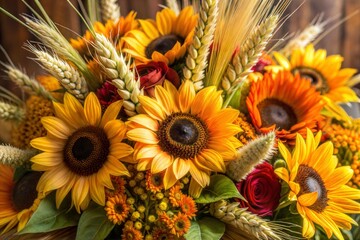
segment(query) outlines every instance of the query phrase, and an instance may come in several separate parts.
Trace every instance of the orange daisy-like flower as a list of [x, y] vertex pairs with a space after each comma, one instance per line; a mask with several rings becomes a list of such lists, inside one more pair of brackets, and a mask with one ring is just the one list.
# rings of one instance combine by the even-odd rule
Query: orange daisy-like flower
[[106, 203], [105, 210], [109, 220], [115, 224], [119, 224], [123, 223], [126, 219], [129, 213], [130, 209], [129, 205], [126, 202], [126, 197], [123, 195], [116, 195], [113, 197], [108, 198], [107, 202]]
[[141, 232], [132, 226], [127, 226], [123, 228], [123, 232], [121, 236], [122, 238], [120, 239], [125, 240], [143, 240], [144, 238]]
[[190, 220], [188, 218], [185, 214], [179, 213], [173, 218], [173, 225], [171, 229], [170, 228], [170, 233], [171, 233], [179, 237], [185, 235], [183, 234], [187, 233], [190, 228], [191, 224]]
[[107, 197], [113, 197], [117, 195], [120, 195], [125, 193], [125, 186], [126, 182], [122, 177], [116, 176], [111, 176], [111, 181], [113, 185], [114, 189], [112, 189], [106, 188], [105, 192]]
[[163, 182], [163, 178], [164, 174], [163, 172], [154, 174], [151, 173], [151, 171], [147, 171], [146, 176], [146, 185], [147, 189], [151, 191], [152, 193], [156, 193], [161, 191], [164, 187]]
[[42, 173], [34, 172], [27, 173], [23, 176], [16, 182], [13, 181], [14, 177], [14, 170], [9, 166], [4, 165], [0, 164], [0, 229], [3, 228], [2, 233], [7, 232], [16, 226], [17, 226], [17, 232], [23, 229], [33, 213], [37, 209], [40, 202], [44, 195], [40, 194], [36, 191], [36, 187], [41, 174]]
[[294, 76], [289, 71], [281, 71], [275, 74], [266, 72], [262, 79], [252, 83], [251, 89], [246, 101], [247, 106], [252, 122], [256, 129], [263, 133], [267, 133], [275, 130], [278, 139], [284, 142], [293, 143], [297, 132], [306, 138], [306, 128], [310, 128], [312, 132], [317, 132], [323, 125], [323, 117], [319, 114], [324, 105], [320, 93], [315, 90], [311, 85], [309, 81], [303, 81], [298, 74]]
[[176, 186], [171, 187], [169, 193], [169, 199], [172, 206], [177, 207], [180, 205], [184, 196], [184, 194], [182, 194], [181, 190], [179, 185], [174, 185]]
[[193, 82], [185, 81], [178, 91], [171, 83], [165, 82], [164, 86], [155, 86], [155, 99], [145, 96], [140, 96], [139, 100], [145, 113], [137, 115], [129, 119], [127, 137], [136, 142], [134, 149], [134, 156], [138, 162], [137, 167], [140, 172], [150, 169], [152, 173], [166, 172], [163, 180], [165, 189], [168, 189], [188, 173], [192, 176], [189, 188], [190, 195], [197, 197], [203, 188], [210, 183], [210, 172], [225, 172], [225, 161], [229, 161], [235, 158], [237, 148], [241, 146], [240, 142], [235, 136], [241, 129], [233, 124], [239, 113], [236, 109], [222, 109], [223, 101], [221, 94], [214, 86], [204, 88], [196, 94]]
[[180, 209], [181, 207], [182, 213], [183, 213], [189, 218], [195, 217], [196, 215], [197, 210], [196, 205], [194, 201], [190, 196], [185, 195], [182, 197], [182, 201], [179, 203]]
[[[125, 34], [131, 30], [135, 29], [139, 26], [136, 20], [135, 21], [136, 15], [135, 11], [131, 11], [126, 17], [122, 17], [116, 22], [109, 20], [105, 23], [105, 25], [100, 22], [95, 22], [93, 26], [94, 32], [102, 34], [108, 38], [113, 40], [118, 47], [121, 48], [123, 47], [123, 43], [121, 39]], [[94, 41], [94, 38], [90, 31], [86, 31], [83, 37], [79, 37], [76, 39], [70, 39], [71, 44], [80, 54], [88, 56], [92, 56], [92, 50], [91, 45]]]
[[123, 51], [130, 54], [132, 57], [141, 62], [147, 62], [151, 60], [158, 62], [159, 61], [167, 63], [169, 65], [185, 55], [187, 47], [191, 43], [193, 36], [193, 31], [197, 22], [197, 15], [194, 14], [194, 9], [190, 6], [183, 9], [178, 16], [171, 9], [166, 8], [156, 14], [156, 21], [152, 20], [139, 20], [140, 25], [140, 29], [136, 29], [129, 32], [123, 39], [126, 43]]

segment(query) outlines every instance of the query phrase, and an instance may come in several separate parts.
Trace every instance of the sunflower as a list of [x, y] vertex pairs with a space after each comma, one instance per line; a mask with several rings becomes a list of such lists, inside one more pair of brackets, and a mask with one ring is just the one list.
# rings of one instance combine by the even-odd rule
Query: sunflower
[[43, 196], [36, 191], [36, 187], [39, 179], [41, 175], [39, 172], [33, 172], [27, 173], [21, 177], [18, 181], [14, 182], [13, 180], [14, 176], [14, 171], [11, 167], [4, 165], [0, 164], [0, 228], [4, 228], [2, 232], [3, 233], [7, 232], [17, 225], [17, 231], [22, 230], [30, 218], [32, 214], [37, 208]]
[[274, 52], [274, 56], [279, 64], [286, 70], [293, 72], [293, 74], [300, 73], [303, 79], [309, 80], [314, 87], [324, 96], [335, 102], [342, 102], [357, 101], [358, 99], [355, 92], [349, 87], [347, 85], [348, 80], [356, 73], [357, 69], [347, 68], [340, 69], [343, 59], [340, 55], [335, 55], [327, 56], [326, 50], [322, 49], [315, 51], [314, 46], [310, 44], [304, 48], [295, 49], [291, 55], [290, 60], [278, 52]]
[[129, 53], [132, 57], [141, 62], [147, 62], [151, 60], [158, 62], [164, 62], [169, 65], [170, 65], [185, 55], [187, 47], [191, 42], [193, 37], [193, 31], [197, 23], [197, 15], [194, 14], [194, 9], [190, 6], [183, 9], [178, 16], [169, 8], [164, 9], [156, 14], [156, 21], [151, 19], [147, 20], [139, 20], [140, 28], [128, 32], [123, 39], [126, 44], [123, 52]]
[[314, 223], [320, 225], [325, 231], [329, 239], [333, 234], [340, 240], [344, 239], [339, 228], [348, 230], [351, 229], [351, 224], [358, 224], [350, 217], [346, 213], [360, 214], [360, 203], [352, 200], [360, 199], [360, 191], [345, 185], [351, 178], [353, 174], [353, 170], [348, 166], [336, 167], [338, 163], [337, 159], [333, 154], [333, 145], [331, 141], [326, 142], [318, 147], [321, 136], [321, 131], [314, 137], [312, 132], [308, 128], [306, 141], [297, 133], [295, 147], [292, 153], [280, 142], [278, 146], [281, 154], [284, 158], [287, 164], [287, 169], [282, 167], [275, 170], [276, 174], [289, 185], [290, 189], [288, 197], [290, 201], [296, 201], [297, 210], [303, 219], [303, 226], [302, 233], [304, 237], [311, 238], [315, 233], [315, 228]]
[[211, 171], [225, 172], [225, 162], [234, 159], [237, 148], [241, 146], [240, 141], [234, 137], [241, 129], [232, 123], [238, 116], [238, 110], [232, 109], [221, 109], [223, 104], [221, 94], [214, 86], [205, 88], [196, 94], [193, 82], [185, 81], [178, 91], [173, 85], [166, 81], [163, 87], [158, 85], [155, 89], [155, 99], [141, 95], [139, 99], [145, 114], [140, 114], [129, 119], [127, 137], [136, 142], [134, 149], [134, 156], [138, 162], [137, 168], [140, 172], [150, 169], [153, 174], [165, 171], [163, 183], [167, 190], [190, 171], [192, 177], [189, 188], [190, 194], [195, 197], [200, 195], [201, 189], [209, 184]]
[[130, 175], [128, 170], [120, 160], [125, 161], [125, 157], [131, 154], [134, 150], [128, 145], [121, 142], [125, 136], [126, 128], [125, 124], [120, 120], [116, 119], [122, 103], [119, 101], [112, 104], [108, 107], [103, 116], [101, 116], [101, 107], [99, 101], [94, 93], [90, 93], [85, 100], [83, 107], [77, 99], [70, 94], [66, 93], [64, 97], [64, 104], [54, 102], [55, 113], [55, 117], [43, 117], [41, 121], [48, 133], [47, 136], [34, 139], [30, 143], [34, 148], [44, 151], [30, 159], [33, 162], [32, 169], [36, 171], [45, 171], [39, 181], [37, 188], [39, 192], [47, 192], [56, 190], [56, 204], [58, 208], [62, 201], [71, 190], [72, 201], [77, 211], [79, 212], [87, 207], [91, 199], [101, 205], [105, 204], [105, 188], [114, 189], [110, 176]]
[[252, 122], [256, 129], [263, 133], [266, 133], [275, 130], [279, 140], [293, 144], [297, 132], [306, 137], [306, 128], [310, 128], [314, 132], [318, 131], [323, 126], [323, 119], [320, 112], [324, 105], [320, 94], [312, 87], [308, 81], [302, 81], [299, 74], [293, 76], [289, 71], [280, 71], [277, 73], [265, 73], [263, 77], [256, 82], [253, 82], [248, 96], [246, 102], [247, 106]]

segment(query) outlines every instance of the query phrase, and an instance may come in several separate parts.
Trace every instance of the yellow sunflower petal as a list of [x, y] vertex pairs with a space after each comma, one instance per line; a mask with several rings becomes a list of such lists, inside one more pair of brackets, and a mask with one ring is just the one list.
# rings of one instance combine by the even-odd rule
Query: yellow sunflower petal
[[85, 120], [84, 108], [83, 107], [81, 104], [75, 97], [68, 93], [65, 93], [64, 97], [64, 101], [65, 111], [69, 120], [69, 121], [73, 121], [78, 127], [86, 125]]
[[85, 100], [84, 107], [84, 112], [87, 122], [91, 124], [89, 125], [97, 126], [100, 124], [101, 118], [101, 114], [102, 114], [101, 110], [101, 106], [99, 101], [97, 97], [94, 92], [90, 92], [86, 98]]
[[68, 194], [73, 187], [76, 179], [77, 178], [71, 177], [67, 183], [56, 191], [55, 201], [56, 203], [56, 207], [59, 208], [62, 202]]
[[158, 31], [153, 23], [154, 22], [143, 20], [139, 20], [139, 22], [144, 31], [149, 37], [151, 39], [155, 39], [159, 37], [160, 35]]
[[283, 167], [279, 167], [281, 168], [276, 168], [274, 171], [277, 176], [283, 180], [288, 183], [289, 181], [289, 174], [288, 170]]
[[86, 198], [89, 193], [89, 181], [88, 177], [79, 177], [75, 183], [73, 188], [72, 191], [72, 197], [75, 208], [78, 211], [76, 212], [80, 212], [81, 207], [80, 207], [83, 202], [84, 202]]
[[116, 101], [108, 106], [103, 115], [101, 119], [100, 127], [104, 127], [106, 123], [112, 120], [115, 120], [117, 117], [119, 113], [123, 103], [123, 101]]
[[196, 95], [195, 88], [192, 82], [188, 80], [184, 82], [183, 82], [179, 90], [179, 103], [180, 111], [184, 113], [190, 112], [189, 111]]
[[158, 29], [161, 35], [166, 35], [171, 33], [172, 31], [172, 25], [174, 24], [170, 24], [176, 19], [176, 16], [174, 12], [170, 9], [168, 8], [164, 8], [160, 13], [159, 11], [156, 15], [156, 21]]
[[353, 171], [350, 166], [343, 166], [335, 169], [331, 175], [331, 176], [328, 177], [325, 183], [325, 186], [328, 191], [331, 190], [338, 188], [342, 185], [344, 185], [350, 180], [353, 175]]
[[39, 137], [41, 138], [36, 138], [32, 140], [31, 139], [30, 145], [34, 148], [38, 149], [42, 151], [49, 152], [59, 152], [63, 151], [64, 147], [66, 142], [59, 139], [60, 140], [54, 139], [52, 139], [48, 137]]
[[218, 152], [211, 149], [206, 149], [196, 158], [197, 162], [201, 164], [200, 166], [204, 166], [208, 169], [215, 172], [225, 172], [225, 165], [224, 161], [222, 157]]
[[167, 153], [163, 151], [161, 152], [153, 158], [151, 165], [151, 173], [155, 174], [163, 171], [171, 165], [172, 165], [174, 161], [173, 156], [172, 156]]
[[185, 160], [180, 158], [176, 158], [173, 163], [173, 172], [176, 178], [176, 179], [180, 179], [188, 173], [190, 168], [190, 165], [188, 160]]
[[127, 130], [126, 127], [125, 123], [120, 120], [112, 120], [108, 122], [107, 122], [104, 127], [104, 132], [105, 130], [108, 139], [110, 140], [113, 138], [115, 138], [120, 141], [125, 137], [126, 131]]
[[[159, 121], [160, 121], [164, 120], [166, 116], [165, 113], [164, 109], [156, 100], [146, 96], [139, 96], [139, 101], [142, 105], [143, 110], [150, 116], [155, 119]], [[156, 86], [156, 88], [158, 87], [162, 87], [160, 86]]]
[[120, 159], [129, 155], [132, 153], [133, 153], [133, 148], [130, 146], [124, 143], [120, 143], [122, 142], [118, 143], [115, 143], [111, 144], [110, 149], [109, 155], [111, 155], [119, 159]]
[[155, 97], [157, 101], [158, 101], [161, 106], [163, 106], [164, 110], [167, 116], [171, 114], [173, 110], [172, 105], [173, 107], [173, 102], [172, 102], [168, 100], [172, 98], [171, 97], [167, 91], [162, 87], [155, 87]]
[[108, 159], [104, 165], [104, 166], [111, 175], [116, 176], [121, 176], [123, 175], [130, 176], [130, 174], [128, 170], [122, 162], [118, 160], [118, 158], [111, 155], [110, 156], [109, 154]]
[[190, 170], [189, 170], [192, 177], [200, 186], [204, 188], [204, 187], [208, 185], [210, 181], [210, 177], [208, 173], [204, 171], [199, 170], [192, 162], [193, 161], [189, 161], [190, 166]]
[[175, 175], [173, 171], [173, 168], [167, 168], [164, 175], [163, 180], [163, 182], [165, 190], [169, 189], [171, 187], [177, 182], [177, 177], [176, 179]]
[[52, 135], [58, 138], [63, 139], [67, 139], [70, 134], [72, 133], [73, 129], [71, 128], [69, 128], [69, 126], [59, 118], [51, 116], [41, 117], [41, 122], [46, 130]]
[[99, 184], [100, 181], [99, 180], [97, 176], [98, 175], [93, 175], [89, 177], [90, 186], [89, 190], [91, 198], [92, 199], [98, 204], [102, 206], [106, 205], [105, 204], [105, 191], [104, 187]]
[[127, 133], [127, 137], [131, 140], [143, 143], [150, 144], [157, 144], [159, 141], [157, 135], [157, 134], [150, 130], [141, 128], [137, 128], [135, 129], [129, 130]]
[[289, 61], [286, 57], [281, 54], [277, 52], [273, 52], [273, 54], [278, 63], [282, 66], [287, 70], [291, 69], [291, 66]]
[[58, 153], [48, 152], [42, 152], [44, 153], [40, 153], [31, 158], [31, 161], [40, 165], [47, 166], [56, 166], [62, 163], [63, 159], [63, 158], [62, 154]]
[[307, 207], [313, 205], [316, 201], [318, 197], [318, 196], [317, 192], [312, 192], [310, 193], [306, 193], [299, 196], [298, 196], [297, 200], [302, 206], [306, 206]]
[[154, 157], [162, 151], [160, 147], [157, 145], [147, 145], [140, 149], [136, 154], [138, 159], [148, 158], [152, 158]]
[[38, 184], [38, 189], [36, 189], [40, 192], [45, 191], [43, 192], [48, 192], [62, 187], [66, 184], [68, 183], [72, 176], [72, 174], [67, 171], [64, 166], [62, 166], [54, 168], [50, 171], [45, 172], [41, 177]]
[[150, 129], [151, 130], [155, 132], [159, 130], [158, 129], [159, 125], [157, 121], [148, 116], [144, 114], [138, 114], [128, 119], [129, 121], [134, 122], [140, 125], [141, 127]]
[[309, 238], [309, 239], [313, 237], [315, 233], [315, 227], [312, 221], [309, 221], [308, 218], [303, 218], [303, 223], [302, 234], [305, 238]]

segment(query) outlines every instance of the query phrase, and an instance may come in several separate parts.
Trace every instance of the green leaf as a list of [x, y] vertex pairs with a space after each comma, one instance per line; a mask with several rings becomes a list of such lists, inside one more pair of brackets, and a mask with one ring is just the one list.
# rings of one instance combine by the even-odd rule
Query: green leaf
[[76, 240], [91, 240], [104, 239], [107, 237], [114, 227], [114, 224], [108, 220], [103, 206], [94, 205], [89, 207], [86, 211], [84, 211], [80, 219], [77, 231]]
[[191, 226], [189, 230], [185, 235], [185, 239], [194, 240], [194, 239], [199, 240], [219, 240], [223, 235], [225, 231], [225, 224], [219, 220], [215, 218], [211, 217], [203, 217], [197, 221], [193, 221], [191, 222]]
[[200, 197], [195, 200], [198, 203], [210, 203], [218, 201], [223, 199], [236, 198], [244, 199], [239, 192], [236, 187], [232, 180], [227, 177], [224, 175], [213, 175], [210, 179], [210, 183], [208, 187], [204, 188], [200, 196]]
[[29, 221], [24, 228], [19, 234], [30, 233], [49, 232], [55, 230], [77, 225], [79, 220], [80, 216], [75, 210], [70, 210], [70, 204], [63, 203], [58, 210], [56, 207], [55, 200], [55, 193], [52, 193], [42, 200], [39, 205], [36, 211], [34, 212]]

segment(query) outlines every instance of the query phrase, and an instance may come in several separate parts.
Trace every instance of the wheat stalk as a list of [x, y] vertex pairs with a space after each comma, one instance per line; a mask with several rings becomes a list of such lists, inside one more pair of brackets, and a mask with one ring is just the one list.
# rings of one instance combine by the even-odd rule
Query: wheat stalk
[[65, 37], [56, 29], [43, 21], [29, 19], [31, 18], [24, 17], [27, 25], [30, 30], [37, 36], [46, 47], [53, 50], [56, 54], [69, 61], [73, 63], [86, 78], [88, 86], [92, 90], [96, 90], [100, 85], [100, 84], [89, 70], [85, 61], [79, 54], [71, 45]]
[[30, 159], [37, 154], [37, 150], [23, 150], [15, 147], [4, 145], [0, 145], [0, 163], [2, 164], [11, 166], [15, 168], [21, 166], [25, 167], [30, 168]]
[[235, 227], [240, 231], [244, 231], [254, 236], [258, 239], [268, 240], [269, 239], [281, 240], [281, 237], [270, 228], [271, 224], [256, 215], [246, 211], [246, 208], [239, 208], [239, 202], [228, 203], [227, 201], [221, 200], [210, 205], [210, 214], [215, 217], [226, 223]]
[[25, 117], [25, 113], [24, 109], [18, 106], [1, 101], [0, 102], [0, 118], [6, 120], [13, 120], [20, 121], [24, 119]]
[[57, 100], [52, 96], [50, 92], [45, 89], [38, 81], [34, 79], [29, 77], [26, 73], [17, 68], [7, 64], [3, 64], [6, 73], [10, 79], [24, 90], [31, 94], [34, 94], [38, 96], [41, 96], [52, 101], [53, 101]]
[[222, 84], [222, 88], [227, 95], [229, 96], [239, 83], [240, 82], [245, 79], [247, 75], [251, 72], [251, 68], [255, 65], [273, 34], [275, 28], [279, 19], [278, 15], [274, 15], [269, 17], [253, 31], [249, 37], [241, 48], [235, 55], [232, 60], [227, 67], [227, 68], [221, 82]]
[[39, 50], [34, 48], [36, 47], [29, 46], [31, 50], [37, 57], [36, 61], [39, 61], [44, 69], [56, 77], [60, 82], [63, 87], [70, 93], [80, 100], [84, 100], [89, 91], [87, 84], [84, 78], [80, 72], [79, 72], [72, 66], [67, 62], [59, 58], [56, 54], [52, 55], [45, 51]]
[[245, 178], [254, 168], [258, 164], [266, 160], [270, 159], [273, 155], [275, 151], [274, 145], [275, 143], [275, 132], [271, 132], [266, 135], [260, 137], [250, 142], [237, 150], [236, 158], [228, 163], [226, 170], [226, 175], [236, 182], [238, 182]]
[[101, 19], [102, 17], [103, 22], [107, 22], [109, 20], [113, 20], [111, 21], [117, 22], [120, 17], [120, 7], [117, 0], [101, 0], [100, 3]]
[[192, 43], [187, 50], [187, 54], [186, 58], [185, 65], [182, 70], [183, 72], [184, 80], [191, 80], [194, 84], [196, 92], [200, 90], [205, 86], [203, 80], [205, 77], [205, 69], [207, 66], [207, 62], [210, 48], [214, 35], [216, 24], [218, 12], [218, 1], [212, 0], [205, 0], [207, 1], [202, 1], [201, 8], [199, 13], [199, 17]]
[[126, 62], [122, 54], [118, 53], [114, 45], [104, 35], [96, 33], [95, 36], [95, 48], [97, 56], [99, 63], [103, 70], [105, 74], [117, 88], [119, 94], [124, 101], [123, 105], [126, 112], [128, 116], [133, 116], [137, 114], [140, 110], [140, 104], [138, 98], [139, 95], [143, 95], [143, 91], [140, 88], [140, 81], [136, 81], [134, 73], [130, 70], [130, 66]]

